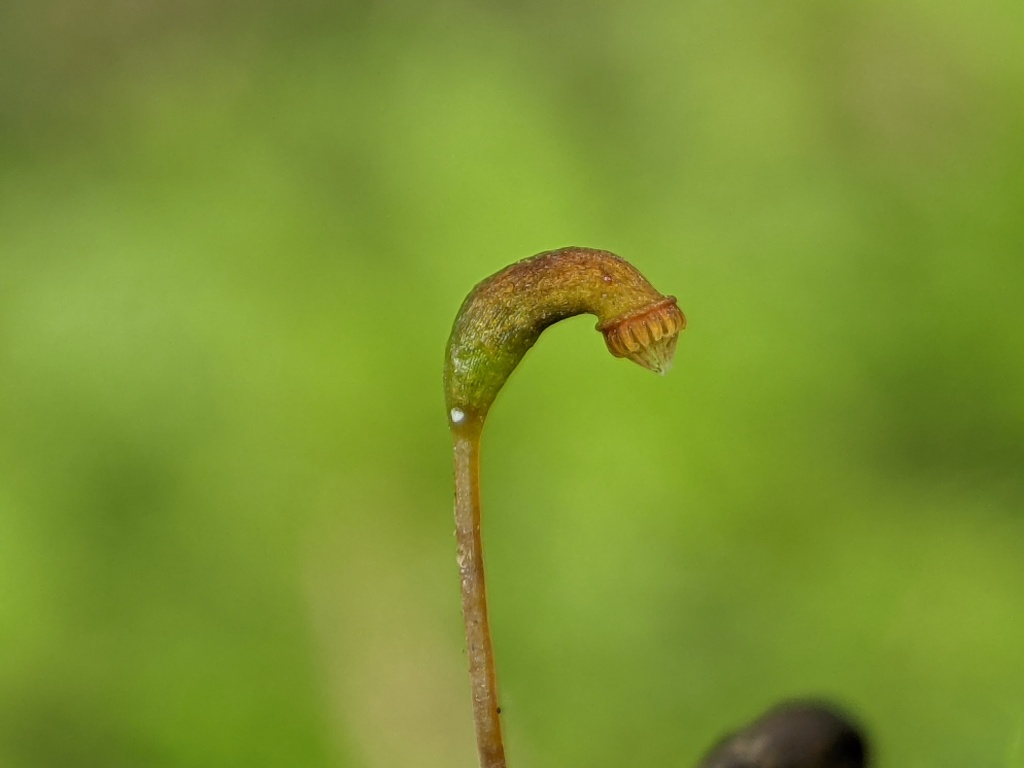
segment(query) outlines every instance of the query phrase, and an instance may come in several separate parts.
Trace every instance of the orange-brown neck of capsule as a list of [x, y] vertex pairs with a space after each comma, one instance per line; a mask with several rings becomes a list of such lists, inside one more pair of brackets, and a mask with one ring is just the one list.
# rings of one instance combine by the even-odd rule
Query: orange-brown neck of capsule
[[686, 318], [677, 305], [675, 297], [668, 296], [663, 299], [637, 312], [598, 324], [597, 328], [603, 333], [609, 351], [615, 356], [627, 358], [643, 367], [662, 375], [671, 368], [679, 332], [686, 328]]

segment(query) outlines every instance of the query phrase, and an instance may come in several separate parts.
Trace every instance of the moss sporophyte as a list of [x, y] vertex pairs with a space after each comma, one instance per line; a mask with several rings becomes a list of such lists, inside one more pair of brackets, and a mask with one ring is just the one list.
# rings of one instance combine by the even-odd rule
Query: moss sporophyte
[[[481, 768], [506, 768], [494, 663], [488, 620], [480, 530], [479, 449], [484, 420], [500, 388], [545, 328], [563, 319], [583, 313], [595, 314], [610, 352], [663, 375], [671, 367], [678, 336], [687, 323], [673, 296], [663, 296], [629, 263], [609, 252], [582, 248], [563, 248], [519, 261], [481, 282], [470, 293], [457, 314], [446, 352], [444, 379], [449, 424], [454, 444], [456, 538], [477, 744]], [[825, 701], [795, 701], [780, 704], [746, 727], [718, 742], [701, 760], [699, 768], [863, 768], [868, 764], [868, 745], [861, 731], [842, 711]]]
[[[663, 375], [671, 367], [678, 336], [687, 323], [673, 296], [663, 296], [629, 263], [609, 252], [582, 248], [566, 248], [537, 255], [514, 264], [476, 285], [460, 308], [447, 346], [444, 375], [448, 419], [454, 444], [456, 537], [477, 743], [481, 768], [506, 768], [493, 656], [488, 620], [480, 530], [479, 449], [484, 420], [500, 388], [545, 328], [563, 319], [583, 313], [595, 314], [610, 352]], [[701, 768], [861, 768], [868, 764], [868, 745], [859, 728], [838, 709], [824, 701], [790, 701], [777, 706], [746, 727], [717, 743], [699, 763]]]
[[631, 264], [609, 252], [573, 246], [536, 255], [505, 268], [477, 285], [464, 301], [456, 317], [446, 350], [444, 380], [448, 417], [454, 445], [456, 539], [476, 732], [481, 768], [504, 768], [506, 763], [502, 739], [492, 646], [488, 621], [480, 529], [479, 456], [480, 439], [485, 418], [497, 394], [513, 370], [547, 327], [561, 320], [584, 313], [594, 314], [610, 352], [663, 375], [671, 366], [679, 333], [687, 323], [674, 297], [661, 295]]

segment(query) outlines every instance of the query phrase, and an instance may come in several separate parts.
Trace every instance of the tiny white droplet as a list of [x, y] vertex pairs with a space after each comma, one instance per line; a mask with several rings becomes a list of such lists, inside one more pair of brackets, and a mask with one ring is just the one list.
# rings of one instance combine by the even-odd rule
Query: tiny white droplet
[[453, 423], [460, 423], [465, 418], [465, 414], [461, 409], [457, 408], [452, 408], [450, 412], [451, 419]]

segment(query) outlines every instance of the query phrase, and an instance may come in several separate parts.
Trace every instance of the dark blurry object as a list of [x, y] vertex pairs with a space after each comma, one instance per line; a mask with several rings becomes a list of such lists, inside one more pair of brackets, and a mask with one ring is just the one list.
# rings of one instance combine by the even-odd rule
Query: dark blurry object
[[742, 730], [723, 739], [702, 761], [699, 768], [864, 768], [868, 763], [867, 741], [857, 726], [829, 704], [816, 702], [789, 702], [777, 706]]

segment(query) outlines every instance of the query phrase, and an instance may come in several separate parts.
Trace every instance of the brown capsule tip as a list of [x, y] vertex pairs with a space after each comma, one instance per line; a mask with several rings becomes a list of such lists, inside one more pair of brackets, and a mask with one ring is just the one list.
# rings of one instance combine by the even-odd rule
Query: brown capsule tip
[[686, 320], [674, 297], [669, 296], [637, 312], [601, 324], [597, 327], [603, 334], [609, 350], [614, 356], [627, 358], [647, 369], [663, 375], [671, 369], [679, 332], [686, 328]]

